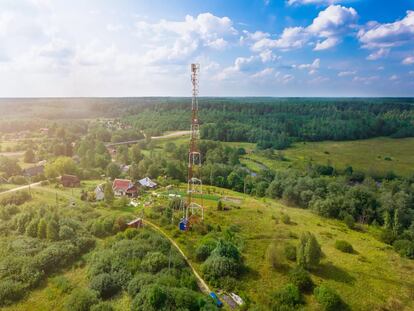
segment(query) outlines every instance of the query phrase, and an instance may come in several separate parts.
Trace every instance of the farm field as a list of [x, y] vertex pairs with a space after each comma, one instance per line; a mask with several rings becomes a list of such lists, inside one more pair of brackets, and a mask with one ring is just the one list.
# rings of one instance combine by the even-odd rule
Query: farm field
[[353, 169], [369, 173], [386, 173], [390, 171], [402, 176], [411, 176], [414, 172], [414, 138], [395, 139], [389, 138], [372, 138], [374, 139], [334, 142], [330, 141], [297, 143], [282, 152], [287, 161], [270, 160], [260, 155], [255, 153], [244, 156], [244, 163], [253, 169], [257, 170], [253, 161], [261, 163], [272, 169], [295, 167], [304, 168], [308, 162], [311, 162], [324, 165], [329, 164], [338, 169], [343, 169], [351, 165]]

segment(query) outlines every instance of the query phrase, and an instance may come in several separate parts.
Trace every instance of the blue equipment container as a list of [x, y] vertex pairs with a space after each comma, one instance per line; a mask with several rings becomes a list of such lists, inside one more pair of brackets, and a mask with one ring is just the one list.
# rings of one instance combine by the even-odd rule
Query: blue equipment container
[[179, 223], [179, 229], [182, 231], [186, 231], [188, 228], [188, 219], [184, 218], [182, 218]]
[[210, 296], [214, 301], [214, 303], [215, 303], [217, 307], [221, 308], [223, 305], [223, 304], [218, 297], [213, 291], [212, 293], [211, 291]]

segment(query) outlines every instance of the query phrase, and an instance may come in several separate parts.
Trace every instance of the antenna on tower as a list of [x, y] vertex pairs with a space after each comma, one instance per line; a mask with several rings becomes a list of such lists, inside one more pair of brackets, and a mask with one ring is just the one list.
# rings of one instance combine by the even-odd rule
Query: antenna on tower
[[[199, 140], [200, 138], [198, 112], [199, 77], [200, 65], [198, 64], [191, 64], [192, 101], [191, 102], [191, 120], [190, 139], [188, 157], [188, 174], [187, 197], [187, 204], [184, 217], [180, 222], [180, 230], [185, 230], [189, 229], [191, 220], [194, 220], [198, 215], [196, 214], [201, 214], [201, 219], [204, 219], [203, 197], [201, 175], [200, 177], [201, 159], [201, 154], [199, 148]], [[197, 195], [200, 199], [200, 204], [195, 201]]]

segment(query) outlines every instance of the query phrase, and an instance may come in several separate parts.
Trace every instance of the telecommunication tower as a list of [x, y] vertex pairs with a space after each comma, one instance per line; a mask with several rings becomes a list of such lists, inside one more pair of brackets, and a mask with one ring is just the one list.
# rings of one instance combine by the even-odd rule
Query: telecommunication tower
[[[188, 175], [187, 198], [187, 205], [185, 211], [185, 221], [188, 222], [190, 216], [195, 215], [193, 216], [200, 215], [202, 220], [204, 217], [204, 211], [202, 197], [202, 183], [200, 174], [201, 162], [201, 154], [199, 148], [199, 141], [200, 137], [198, 113], [199, 75], [200, 68], [199, 64], [191, 64], [192, 99], [191, 106], [191, 123], [190, 138], [188, 158]], [[197, 203], [195, 196], [200, 198]]]

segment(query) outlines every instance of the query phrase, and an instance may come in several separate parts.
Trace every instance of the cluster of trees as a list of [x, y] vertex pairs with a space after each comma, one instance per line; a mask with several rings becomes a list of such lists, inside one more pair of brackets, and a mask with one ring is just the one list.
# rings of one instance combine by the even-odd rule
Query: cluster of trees
[[320, 305], [322, 310], [331, 311], [344, 309], [345, 304], [336, 292], [332, 289], [323, 284], [316, 287], [309, 272], [317, 267], [322, 256], [322, 252], [319, 244], [314, 235], [308, 232], [303, 232], [300, 238], [297, 246], [289, 244], [282, 245], [279, 243], [271, 243], [268, 248], [266, 253], [266, 257], [270, 266], [275, 269], [283, 269], [285, 266], [285, 259], [296, 262], [296, 266], [290, 270], [288, 274], [289, 282], [274, 293], [270, 303], [269, 309], [277, 311], [282, 310], [295, 310], [300, 309], [305, 302], [303, 295], [304, 293], [308, 294], [313, 291], [314, 296], [316, 300]]
[[197, 283], [191, 271], [181, 256], [170, 244], [166, 239], [147, 229], [129, 229], [119, 233], [105, 244], [104, 248], [93, 253], [88, 264], [89, 288], [85, 288], [73, 290], [66, 303], [67, 310], [101, 310], [95, 305], [104, 305], [106, 300], [123, 291], [127, 292], [132, 300], [131, 310], [174, 310], [178, 309], [193, 310], [217, 310], [211, 301], [197, 291]]
[[52, 273], [75, 262], [83, 254], [90, 250], [95, 244], [95, 240], [87, 230], [85, 224], [88, 217], [93, 213], [93, 209], [74, 207], [66, 207], [62, 206], [58, 208], [36, 204], [32, 205], [24, 204], [19, 206], [1, 203], [0, 208], [0, 234], [2, 245], [0, 252], [0, 306], [11, 304], [25, 296], [28, 290], [37, 287], [43, 279]]

